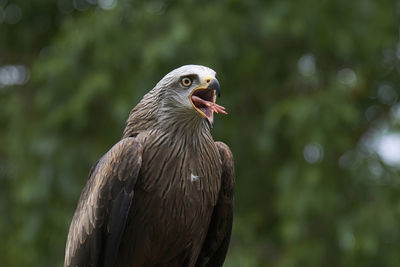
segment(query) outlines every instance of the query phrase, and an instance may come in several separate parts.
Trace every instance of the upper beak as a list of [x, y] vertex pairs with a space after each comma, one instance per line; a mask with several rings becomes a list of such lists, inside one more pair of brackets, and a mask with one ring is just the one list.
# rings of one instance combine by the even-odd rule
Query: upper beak
[[210, 83], [208, 86], [208, 89], [211, 89], [216, 91], [216, 94], [219, 98], [220, 96], [220, 85], [217, 79], [215, 77]]

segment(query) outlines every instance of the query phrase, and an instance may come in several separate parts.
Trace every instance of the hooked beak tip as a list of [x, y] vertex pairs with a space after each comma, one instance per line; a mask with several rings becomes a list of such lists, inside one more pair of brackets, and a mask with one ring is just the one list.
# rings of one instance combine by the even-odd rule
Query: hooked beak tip
[[208, 88], [213, 90], [217, 92], [216, 93], [217, 97], [220, 97], [220, 85], [217, 79], [215, 78], [213, 78], [213, 79], [208, 86]]

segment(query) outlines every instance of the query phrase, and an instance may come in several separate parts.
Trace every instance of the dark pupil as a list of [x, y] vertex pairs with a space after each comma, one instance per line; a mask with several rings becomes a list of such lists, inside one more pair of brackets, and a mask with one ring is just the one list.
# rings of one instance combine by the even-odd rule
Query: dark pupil
[[190, 83], [190, 79], [186, 78], [183, 80], [183, 82], [185, 85], [189, 85]]

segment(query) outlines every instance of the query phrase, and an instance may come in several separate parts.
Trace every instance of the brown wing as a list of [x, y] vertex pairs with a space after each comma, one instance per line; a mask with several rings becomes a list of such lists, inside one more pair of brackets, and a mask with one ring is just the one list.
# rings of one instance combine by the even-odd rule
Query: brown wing
[[214, 209], [208, 232], [196, 264], [197, 267], [204, 266], [217, 267], [223, 265], [229, 245], [232, 228], [233, 216], [234, 188], [234, 162], [232, 153], [227, 145], [221, 142], [216, 142], [219, 152], [222, 164], [222, 172], [221, 187], [217, 204]]
[[66, 252], [64, 266], [86, 266], [113, 266], [116, 257], [134, 192], [134, 188], [141, 165], [142, 157], [142, 148], [139, 142], [134, 138], [125, 138], [112, 147], [93, 167], [89, 175], [88, 181], [81, 194], [79, 202], [70, 226], [66, 247]]

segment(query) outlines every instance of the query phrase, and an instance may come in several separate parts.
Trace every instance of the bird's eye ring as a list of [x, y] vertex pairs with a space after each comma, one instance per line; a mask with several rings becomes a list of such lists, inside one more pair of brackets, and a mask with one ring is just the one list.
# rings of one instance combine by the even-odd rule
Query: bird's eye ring
[[188, 77], [185, 77], [181, 79], [181, 82], [183, 86], [188, 87], [192, 84], [192, 79]]

